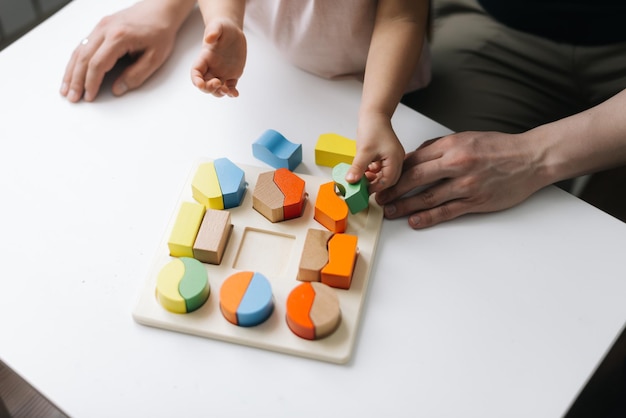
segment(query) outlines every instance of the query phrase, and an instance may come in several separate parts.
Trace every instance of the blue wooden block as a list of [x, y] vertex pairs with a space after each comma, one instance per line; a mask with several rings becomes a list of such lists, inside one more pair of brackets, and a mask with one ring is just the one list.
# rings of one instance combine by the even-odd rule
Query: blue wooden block
[[274, 307], [271, 285], [265, 276], [261, 273], [255, 272], [241, 301], [236, 313], [239, 326], [248, 327], [257, 325], [265, 321], [271, 314]]
[[245, 180], [245, 172], [233, 163], [228, 158], [220, 158], [213, 161], [223, 199], [224, 209], [233, 208], [239, 206], [244, 196], [247, 184]]
[[302, 145], [293, 143], [289, 141], [281, 134], [275, 130], [269, 129], [263, 133], [257, 141], [252, 144], [252, 151], [254, 156], [258, 159], [266, 163], [275, 168], [286, 168], [292, 171], [302, 162]]

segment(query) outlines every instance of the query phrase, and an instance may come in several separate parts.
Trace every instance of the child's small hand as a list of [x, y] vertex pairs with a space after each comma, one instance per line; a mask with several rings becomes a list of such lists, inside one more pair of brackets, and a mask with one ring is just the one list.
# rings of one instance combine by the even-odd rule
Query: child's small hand
[[238, 80], [241, 76], [245, 65], [247, 50], [246, 38], [242, 30], [235, 24], [228, 20], [223, 19], [209, 23], [205, 30], [205, 35], [200, 55], [192, 67], [191, 76], [193, 84], [202, 91], [220, 97], [227, 95], [233, 97], [237, 97], [239, 93], [236, 87]]
[[374, 115], [368, 114], [360, 117], [357, 135], [357, 151], [351, 167], [346, 176], [346, 180], [351, 183], [357, 182], [364, 174], [370, 182], [369, 193], [374, 193], [395, 185], [401, 174], [405, 152], [403, 147], [394, 132], [389, 118], [383, 115]]

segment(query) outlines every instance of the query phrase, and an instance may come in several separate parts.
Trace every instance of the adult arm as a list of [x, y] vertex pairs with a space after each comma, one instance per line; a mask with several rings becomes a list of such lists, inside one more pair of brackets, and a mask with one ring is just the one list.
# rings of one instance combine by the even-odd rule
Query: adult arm
[[492, 132], [463, 132], [428, 141], [405, 157], [401, 178], [395, 186], [376, 194], [377, 201], [385, 206], [385, 216], [389, 218], [408, 216], [408, 224], [415, 229], [426, 228], [468, 213], [491, 212], [509, 208], [518, 204], [543, 187], [559, 181], [615, 167], [626, 163], [626, 89], [604, 102], [578, 114], [515, 135]]
[[113, 83], [112, 90], [115, 95], [121, 95], [142, 85], [169, 57], [173, 48], [177, 33], [186, 18], [195, 6], [195, 0], [145, 0], [137, 3], [132, 6], [102, 18], [87, 38], [76, 47], [66, 67], [60, 93], [73, 103], [80, 100], [93, 101], [99, 92], [105, 74], [112, 69], [119, 59], [127, 55], [133, 56], [136, 60], [123, 71]]

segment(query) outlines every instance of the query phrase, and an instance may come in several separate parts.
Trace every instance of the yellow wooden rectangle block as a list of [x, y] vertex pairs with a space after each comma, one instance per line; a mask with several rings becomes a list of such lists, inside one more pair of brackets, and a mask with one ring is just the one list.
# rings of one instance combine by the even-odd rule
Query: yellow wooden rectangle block
[[171, 256], [178, 257], [188, 257], [193, 258], [193, 246], [203, 218], [206, 211], [205, 206], [199, 203], [187, 202], [183, 202], [179, 210], [168, 241], [168, 246]]
[[207, 209], [203, 219], [193, 247], [194, 258], [202, 262], [211, 264], [220, 265], [232, 228], [230, 212], [222, 210]]
[[356, 154], [356, 141], [333, 133], [327, 133], [319, 136], [318, 140], [315, 147], [315, 161], [317, 165], [333, 167], [342, 162], [349, 164], [351, 164]]

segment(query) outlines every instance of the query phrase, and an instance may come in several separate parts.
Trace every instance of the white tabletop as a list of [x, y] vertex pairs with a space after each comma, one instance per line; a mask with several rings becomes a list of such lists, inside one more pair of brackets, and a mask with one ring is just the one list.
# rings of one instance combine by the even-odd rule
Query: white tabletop
[[[468, 216], [427, 230], [411, 231], [404, 220], [384, 221], [353, 358], [347, 365], [339, 365], [143, 326], [132, 320], [132, 312], [191, 166], [200, 158], [225, 156], [242, 164], [260, 165], [251, 152], [251, 142], [268, 127], [303, 145], [304, 159], [298, 173], [328, 176], [331, 169], [314, 165], [313, 146], [319, 134], [330, 131], [354, 138], [360, 86], [356, 81], [324, 81], [290, 66], [262, 39], [249, 35], [249, 59], [237, 99], [218, 99], [199, 93], [189, 82], [189, 70], [202, 34], [201, 20], [195, 13], [183, 28], [173, 57], [142, 89], [119, 99], [106, 92], [94, 103], [69, 104], [58, 93], [62, 74], [72, 49], [102, 16], [130, 4], [132, 0], [76, 1], [0, 54], [0, 214], [0, 251], [3, 266], [0, 281], [0, 358], [73, 417], [286, 416], [555, 417], [564, 414], [625, 324], [626, 316], [623, 252], [626, 247], [626, 225], [551, 186], [518, 207], [494, 214]], [[407, 150], [447, 130], [401, 105], [393, 121]]]

